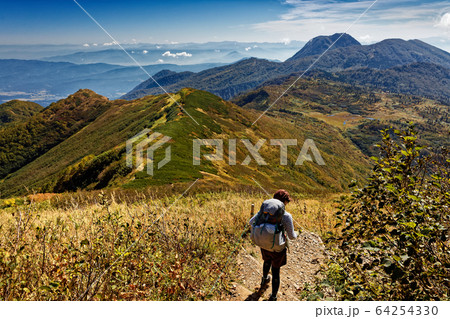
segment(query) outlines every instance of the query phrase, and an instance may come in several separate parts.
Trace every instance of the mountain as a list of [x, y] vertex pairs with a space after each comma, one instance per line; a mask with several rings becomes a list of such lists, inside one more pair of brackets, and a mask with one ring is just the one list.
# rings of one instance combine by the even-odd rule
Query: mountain
[[[391, 127], [404, 129], [409, 122], [414, 122], [421, 138], [421, 144], [438, 148], [443, 146], [450, 148], [450, 106], [426, 98], [409, 95], [387, 93], [374, 91], [365, 87], [361, 87], [321, 78], [309, 77], [301, 79], [287, 91], [286, 90], [297, 77], [292, 76], [269, 81], [264, 85], [254, 90], [241, 95], [232, 100], [236, 104], [246, 109], [266, 110], [272, 105], [269, 114], [295, 122], [302, 118], [313, 118], [333, 126], [352, 141], [364, 154], [371, 156], [379, 156], [378, 149], [373, 145], [380, 141], [380, 130]], [[280, 96], [285, 91], [285, 95]]]
[[99, 115], [103, 113], [108, 105], [108, 99], [88, 90], [80, 90], [76, 94], [72, 95], [65, 99], [51, 105], [27, 120], [0, 128], [0, 178], [2, 178], [36, 159], [83, 128], [89, 123], [95, 120]]
[[[250, 58], [238, 62], [230, 66], [223, 66], [210, 69], [196, 73], [172, 73], [167, 76], [159, 76], [154, 79], [161, 83], [167, 91], [174, 92], [186, 87], [191, 87], [207, 91], [217, 95], [225, 99], [229, 99], [241, 92], [251, 89], [265, 81], [281, 74], [278, 70], [280, 63], [254, 58]], [[152, 79], [148, 79], [126, 94], [122, 98], [129, 100], [152, 94], [160, 94], [161, 90]]]
[[[387, 39], [377, 43], [369, 45], [353, 46], [334, 49], [329, 51], [318, 60], [313, 69], [318, 69], [336, 72], [345, 70], [363, 68], [386, 69], [394, 67], [413, 63], [422, 62], [435, 64], [446, 68], [450, 68], [450, 53], [442, 50], [418, 40]], [[319, 57], [316, 55], [298, 59], [285, 61], [285, 71], [297, 72], [307, 68]]]
[[168, 70], [163, 70], [154, 75], [153, 78], [154, 80], [150, 79], [150, 81], [145, 81], [140, 84], [134, 88], [132, 95], [126, 95], [121, 98], [132, 99], [135, 97], [146, 95], [146, 91], [152, 87], [160, 93], [164, 92], [159, 85], [166, 87], [170, 85], [171, 83], [180, 82], [184, 79], [191, 77], [195, 73], [191, 72], [181, 72], [179, 73]]
[[[195, 187], [216, 187], [233, 188], [253, 184], [255, 180], [271, 187], [284, 187], [301, 192], [344, 192], [351, 179], [363, 180], [370, 169], [369, 156], [378, 156], [378, 149], [373, 145], [381, 140], [379, 131], [390, 126], [401, 129], [410, 121], [415, 121], [422, 145], [450, 147], [450, 107], [422, 97], [382, 92], [327, 79], [310, 77], [299, 80], [256, 124], [252, 124], [286, 89], [297, 77], [292, 76], [274, 80], [259, 88], [241, 95], [231, 102], [204, 91], [186, 88], [172, 95], [177, 104], [167, 95], [152, 95], [133, 100], [109, 100], [89, 90], [82, 90], [54, 104], [24, 122], [0, 129], [0, 156], [2, 172], [0, 183], [0, 195], [5, 197], [33, 191], [42, 192], [59, 192], [111, 188], [137, 189], [162, 185], [178, 185], [199, 179]], [[137, 168], [126, 166], [126, 141], [145, 129], [170, 137], [167, 144], [171, 149], [171, 160], [151, 175]], [[223, 161], [209, 161], [194, 154], [194, 139], [223, 140]], [[312, 139], [323, 157], [325, 165], [320, 165], [316, 162], [305, 162], [301, 165], [294, 165], [306, 139]], [[297, 138], [297, 146], [290, 146], [287, 153], [288, 165], [280, 165], [280, 147], [272, 139], [290, 139]], [[258, 151], [266, 165], [258, 165], [245, 144], [246, 139], [254, 146], [260, 139], [264, 142]], [[153, 163], [160, 163], [166, 155], [166, 147], [159, 147], [152, 156]], [[213, 147], [203, 146], [200, 154], [215, 153]], [[161, 76], [172, 76], [173, 72], [162, 72]], [[236, 151], [231, 146], [230, 141], [236, 141]], [[201, 160], [200, 165], [193, 165], [194, 159]], [[199, 126], [188, 116], [186, 111], [197, 121]], [[230, 162], [235, 155], [236, 165]], [[244, 163], [248, 155], [251, 163]]]
[[[49, 62], [33, 60], [25, 60], [9, 59], [0, 61], [0, 103], [15, 99], [32, 100], [46, 106], [51, 103], [63, 98], [80, 88], [88, 87], [110, 98], [117, 98], [149, 77], [137, 66], [129, 67], [101, 63], [91, 64], [76, 64], [64, 62]], [[165, 69], [176, 71], [192, 71], [196, 72], [224, 64], [205, 63], [207, 64], [189, 65], [160, 64], [144, 66], [145, 70], [151, 75]]]
[[16, 100], [13, 100], [0, 105], [0, 128], [9, 124], [16, 124], [14, 123], [25, 121], [25, 120], [42, 111], [43, 107], [36, 103]]
[[330, 47], [334, 42], [334, 44], [331, 50], [340, 48], [344, 48], [352, 46], [362, 46], [359, 42], [348, 34], [337, 33], [330, 36], [319, 36], [314, 38], [305, 44], [305, 45], [302, 49], [289, 59], [286, 61], [291, 61], [300, 59], [309, 56], [319, 55], [326, 51]]
[[[80, 91], [52, 105], [25, 123], [0, 131], [1, 143], [0, 158], [17, 157], [4, 163], [19, 163], [20, 155], [25, 156], [31, 152], [34, 156], [21, 161], [19, 165], [2, 170], [8, 174], [0, 182], [0, 192], [2, 197], [34, 191], [43, 192], [56, 192], [120, 187], [134, 189], [152, 186], [185, 183], [200, 179], [195, 187], [238, 187], [242, 185], [254, 185], [254, 178], [267, 186], [287, 187], [292, 190], [305, 192], [342, 191], [351, 180], [362, 178], [368, 171], [370, 166], [367, 156], [363, 155], [339, 130], [328, 124], [309, 117], [299, 118], [295, 123], [269, 116], [262, 118], [257, 125], [250, 125], [260, 112], [245, 110], [210, 93], [191, 89], [183, 89], [172, 96], [179, 105], [166, 95], [150, 96], [131, 101], [120, 100], [110, 101], [87, 90]], [[126, 167], [125, 150], [126, 141], [146, 128], [171, 138], [167, 144], [171, 149], [171, 161], [157, 170], [153, 176], [134, 168]], [[222, 139], [224, 143], [224, 161], [209, 161], [202, 157], [200, 165], [193, 165], [193, 139]], [[294, 165], [306, 139], [313, 139], [326, 165], [306, 161], [301, 165]], [[288, 165], [280, 165], [280, 147], [269, 143], [270, 139], [291, 139], [294, 135], [298, 140], [298, 146], [289, 146]], [[262, 139], [266, 142], [258, 151], [268, 165], [257, 165], [243, 141], [249, 140], [253, 145]], [[165, 146], [155, 152], [153, 159], [158, 164], [165, 156]], [[213, 148], [204, 146], [201, 154], [214, 152]], [[33, 127], [33, 123], [46, 123], [30, 131], [24, 129]], [[236, 165], [230, 164], [230, 155], [236, 156]], [[236, 141], [236, 149], [230, 148], [230, 139]], [[188, 112], [200, 125], [196, 124], [184, 111]], [[251, 159], [250, 163], [243, 164], [247, 155]], [[18, 143], [22, 143], [20, 147], [14, 147]], [[24, 152], [18, 153], [23, 148]]]
[[385, 91], [406, 94], [421, 96], [439, 101], [450, 106], [450, 69], [435, 64], [420, 62], [395, 67], [388, 69], [382, 70], [367, 68], [339, 72], [335, 73], [319, 72], [310, 74], [313, 76], [347, 83], [354, 85], [364, 86]]
[[[413, 63], [426, 63], [436, 65], [436, 68], [450, 69], [450, 53], [444, 51], [418, 40], [389, 39], [370, 45], [358, 45], [357, 41], [348, 35], [344, 35], [338, 42], [338, 46], [330, 50], [318, 60], [318, 52], [322, 52], [327, 44], [340, 35], [334, 35], [330, 37], [318, 37], [311, 40], [293, 57], [284, 62], [280, 63], [254, 58], [247, 59], [230, 65], [206, 70], [181, 78], [172, 75], [164, 88], [170, 92], [174, 92], [184, 87], [192, 87], [197, 89], [206, 90], [218, 95], [225, 99], [229, 99], [241, 93], [254, 88], [269, 80], [282, 76], [287, 76], [291, 74], [300, 74], [312, 65], [311, 70], [320, 70], [334, 73], [352, 70], [366, 69], [383, 70], [404, 66], [402, 73], [408, 73], [410, 77], [418, 77], [425, 76], [423, 83], [436, 83], [436, 78], [427, 78], [433, 74], [420, 73]], [[160, 93], [158, 89], [154, 87], [153, 81], [150, 79], [139, 85], [139, 92], [136, 92], [137, 87], [122, 97], [132, 99], [147, 95]], [[366, 83], [362, 77], [359, 83], [363, 85], [370, 84], [370, 78]], [[378, 71], [379, 81], [383, 82], [383, 73]], [[385, 72], [385, 76], [390, 76], [390, 72]], [[432, 97], [437, 98], [436, 93]], [[426, 90], [425, 85], [421, 86]]]

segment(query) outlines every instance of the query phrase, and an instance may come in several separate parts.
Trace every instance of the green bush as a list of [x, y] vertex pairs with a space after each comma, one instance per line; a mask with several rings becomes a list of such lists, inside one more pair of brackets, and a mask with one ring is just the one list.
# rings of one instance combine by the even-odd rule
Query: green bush
[[448, 300], [450, 289], [449, 210], [450, 203], [449, 182], [449, 166], [450, 162], [448, 150], [442, 149], [424, 155], [425, 150], [417, 144], [417, 135], [412, 125], [406, 131], [394, 130], [395, 138], [391, 137], [388, 130], [382, 131], [383, 139], [379, 146], [382, 154], [380, 158], [374, 158], [375, 165], [367, 186], [355, 190], [351, 197], [342, 203], [338, 216], [341, 222], [337, 226], [342, 227], [341, 234], [330, 240], [337, 253], [337, 261], [345, 269], [341, 269], [343, 277], [339, 291], [339, 298], [354, 300]]

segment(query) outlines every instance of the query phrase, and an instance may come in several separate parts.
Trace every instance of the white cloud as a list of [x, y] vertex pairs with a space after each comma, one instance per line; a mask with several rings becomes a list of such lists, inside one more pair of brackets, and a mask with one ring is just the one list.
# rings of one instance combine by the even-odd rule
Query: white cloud
[[91, 44], [96, 47], [97, 46], [99, 45], [96, 43]]
[[[326, 0], [285, 0], [286, 11], [275, 19], [260, 23], [252, 24], [251, 29], [265, 33], [268, 38], [283, 35], [294, 40], [306, 41], [319, 35], [328, 35], [345, 31], [351, 26], [348, 33], [356, 38], [360, 38], [370, 34], [370, 42], [376, 42], [387, 38], [424, 39], [431, 37], [443, 36], [441, 31], [433, 26], [448, 27], [450, 23], [450, 16], [448, 12], [449, 2], [442, 0], [436, 0], [418, 3], [418, 1], [405, 0], [387, 1], [379, 1], [363, 16], [355, 23], [356, 19], [372, 4], [374, 0], [350, 0], [346, 1]], [[436, 22], [436, 16], [440, 17]]]
[[192, 54], [186, 52], [172, 53], [170, 51], [167, 51], [161, 55], [164, 56], [177, 58], [181, 56], [184, 57], [192, 57]]
[[442, 16], [439, 22], [436, 26], [446, 28], [450, 28], [450, 12], [448, 12], [443, 15]]
[[163, 56], [176, 57], [176, 54], [172, 54], [170, 51], [166, 51], [166, 52], [161, 55]]
[[162, 59], [158, 59], [157, 62], [160, 63], [164, 63], [164, 60]]
[[149, 52], [147, 50], [143, 50], [142, 52], [143, 54], [147, 54]]
[[117, 44], [119, 44], [115, 41], [107, 43], [103, 43], [103, 46], [111, 46]]
[[87, 47], [91, 46], [87, 43], [83, 44], [83, 47]]
[[248, 51], [252, 49], [251, 47], [247, 47], [246, 46], [245, 51]]
[[162, 47], [158, 45], [157, 46], [156, 44], [156, 48], [159, 49]]
[[291, 41], [289, 38], [285, 38], [283, 40], [282, 38], [282, 42], [286, 45], [289, 45]]
[[360, 41], [365, 43], [370, 42], [371, 42], [371, 36], [367, 34], [367, 35], [360, 36], [359, 39]]

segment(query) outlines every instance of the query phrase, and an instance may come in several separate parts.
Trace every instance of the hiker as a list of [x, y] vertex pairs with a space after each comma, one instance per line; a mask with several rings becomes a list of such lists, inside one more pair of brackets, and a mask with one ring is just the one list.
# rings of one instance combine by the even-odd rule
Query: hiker
[[267, 289], [271, 279], [269, 272], [272, 268], [272, 293], [268, 300], [271, 301], [276, 301], [280, 283], [280, 268], [286, 264], [287, 260], [287, 241], [286, 236], [292, 240], [298, 238], [294, 230], [293, 220], [291, 214], [285, 211], [285, 207], [291, 200], [289, 193], [282, 189], [274, 194], [273, 199], [265, 200], [261, 206], [260, 211], [253, 216], [249, 222], [252, 228], [251, 235], [252, 239], [261, 249], [262, 257], [264, 261], [263, 268], [263, 278], [262, 276], [260, 291]]

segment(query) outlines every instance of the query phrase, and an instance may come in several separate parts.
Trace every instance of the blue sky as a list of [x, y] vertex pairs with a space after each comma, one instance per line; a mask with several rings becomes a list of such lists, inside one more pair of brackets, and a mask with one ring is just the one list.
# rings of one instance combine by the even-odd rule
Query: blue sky
[[[186, 1], [169, 0], [161, 1], [151, 1], [77, 0], [81, 5], [121, 43], [133, 43], [202, 42], [231, 40], [236, 41], [277, 42], [293, 40], [305, 41], [318, 35], [345, 31], [348, 27], [373, 1], [337, 0], [273, 0], [253, 1], [249, 0], [203, 1], [194, 0]], [[87, 17], [85, 13], [71, 0], [46, 0], [40, 1], [2, 0], [0, 15], [0, 44], [81, 43], [108, 43], [112, 40]], [[347, 32], [363, 43], [375, 42], [386, 38], [425, 39], [450, 50], [450, 1], [379, 0], [365, 16]]]

